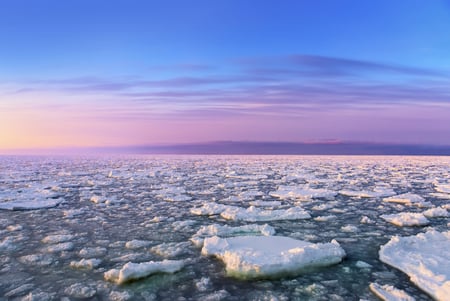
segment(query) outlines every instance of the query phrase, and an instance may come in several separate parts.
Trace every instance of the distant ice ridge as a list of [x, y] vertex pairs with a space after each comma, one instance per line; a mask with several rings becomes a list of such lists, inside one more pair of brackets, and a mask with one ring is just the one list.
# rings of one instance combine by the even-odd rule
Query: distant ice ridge
[[411, 281], [435, 299], [442, 301], [448, 300], [450, 293], [450, 231], [442, 232], [432, 230], [425, 233], [421, 233], [415, 236], [403, 237], [395, 236], [386, 244], [381, 247], [379, 252], [380, 260], [404, 272], [409, 276]]
[[410, 296], [405, 292], [394, 287], [389, 285], [380, 285], [376, 283], [371, 283], [370, 286], [370, 290], [378, 297], [382, 300], [385, 301], [415, 301], [415, 298], [414, 298]]
[[275, 236], [241, 236], [229, 238], [222, 238], [215, 236], [205, 239], [202, 251], [202, 255], [212, 255], [217, 257], [225, 263], [227, 274], [239, 278], [248, 279], [294, 275], [311, 268], [331, 265], [339, 263], [346, 254], [337, 242], [333, 240], [331, 243], [315, 244], [287, 237]]
[[104, 273], [105, 280], [121, 284], [128, 282], [132, 280], [143, 278], [156, 273], [174, 273], [182, 269], [185, 265], [185, 261], [181, 260], [164, 260], [159, 262], [149, 261], [151, 262], [135, 263], [129, 262], [120, 269], [112, 269]]

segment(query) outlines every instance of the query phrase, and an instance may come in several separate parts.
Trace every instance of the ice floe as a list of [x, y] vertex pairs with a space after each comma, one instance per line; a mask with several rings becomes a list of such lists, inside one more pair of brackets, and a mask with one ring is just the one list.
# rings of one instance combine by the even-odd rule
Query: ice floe
[[75, 298], [80, 298], [84, 299], [93, 297], [96, 293], [96, 291], [93, 287], [83, 285], [79, 283], [76, 283], [66, 288], [64, 292], [68, 295]]
[[183, 242], [175, 243], [177, 242], [174, 242], [170, 243], [163, 243], [158, 245], [151, 248], [150, 251], [166, 258], [175, 257], [179, 255], [187, 253], [189, 249], [188, 248], [192, 245], [188, 242]]
[[414, 205], [420, 207], [430, 207], [431, 203], [425, 201], [425, 199], [419, 195], [410, 193], [407, 193], [403, 194], [389, 197], [383, 199], [384, 202], [399, 203], [409, 205]]
[[275, 229], [267, 224], [262, 225], [252, 224], [234, 227], [226, 225], [213, 224], [208, 226], [203, 226], [192, 236], [191, 241], [198, 247], [202, 247], [203, 245], [204, 238], [209, 237], [216, 236], [225, 237], [241, 235], [262, 235], [269, 236], [275, 234]]
[[245, 208], [234, 206], [230, 206], [219, 215], [228, 220], [239, 220], [251, 222], [262, 221], [289, 220], [311, 219], [311, 216], [303, 208], [299, 207], [292, 207], [288, 209], [266, 210], [262, 209], [252, 206]]
[[396, 194], [394, 190], [390, 189], [384, 189], [380, 188], [378, 189], [374, 189], [374, 191], [365, 191], [347, 190], [343, 190], [339, 191], [339, 194], [351, 197], [366, 198], [367, 198], [388, 197]]
[[151, 262], [135, 263], [129, 262], [120, 269], [112, 269], [104, 273], [105, 280], [121, 284], [134, 280], [146, 277], [153, 274], [158, 273], [174, 273], [181, 270], [185, 265], [185, 261], [181, 260], [164, 260], [159, 262], [149, 261]]
[[288, 186], [279, 186], [277, 190], [270, 193], [271, 196], [276, 197], [282, 199], [304, 199], [321, 198], [330, 199], [334, 198], [337, 194], [337, 192], [321, 188], [298, 187]]
[[102, 262], [102, 260], [101, 259], [97, 259], [94, 258], [90, 259], [82, 259], [79, 261], [71, 261], [70, 263], [70, 267], [78, 269], [88, 269], [86, 270], [97, 268]]
[[447, 300], [450, 295], [450, 231], [442, 232], [432, 230], [425, 233], [421, 233], [414, 236], [402, 237], [395, 236], [391, 238], [389, 242], [381, 247], [379, 252], [380, 260], [404, 272], [409, 276], [411, 281], [435, 299], [443, 301]]
[[316, 244], [281, 236], [241, 236], [229, 238], [222, 238], [215, 236], [214, 237], [206, 238], [202, 250], [202, 255], [212, 255], [217, 257], [225, 263], [227, 274], [236, 277], [245, 279], [274, 277], [301, 273], [311, 268], [317, 267], [321, 267], [339, 263], [345, 255], [345, 252], [335, 240], [330, 243]]
[[0, 209], [7, 210], [28, 210], [45, 209], [54, 207], [58, 206], [62, 201], [63, 203], [63, 199], [59, 198], [57, 199], [41, 199], [21, 200], [1, 202], [0, 203]]
[[396, 288], [390, 285], [380, 285], [376, 283], [371, 283], [369, 287], [372, 292], [383, 301], [415, 301], [415, 298], [414, 298], [410, 296], [404, 291]]
[[200, 207], [192, 208], [191, 207], [190, 212], [195, 215], [217, 215], [221, 213], [226, 210], [229, 206], [230, 205], [226, 205], [217, 203], [207, 203], [205, 204], [204, 204]]
[[400, 226], [421, 226], [428, 225], [429, 221], [422, 213], [418, 213], [402, 212], [403, 213], [393, 214], [389, 214], [381, 215], [380, 217], [389, 222], [395, 225]]
[[429, 218], [438, 217], [448, 217], [449, 215], [447, 209], [438, 207], [434, 208], [432, 208], [425, 211], [423, 213], [424, 216]]

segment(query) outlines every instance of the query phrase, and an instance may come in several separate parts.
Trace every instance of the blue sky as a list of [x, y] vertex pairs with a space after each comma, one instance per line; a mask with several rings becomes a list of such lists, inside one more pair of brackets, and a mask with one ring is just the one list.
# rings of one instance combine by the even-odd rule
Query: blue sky
[[8, 131], [0, 135], [2, 148], [26, 147], [93, 146], [233, 140], [258, 141], [312, 141], [331, 140], [426, 144], [450, 144], [450, 36], [450, 1], [349, 1], [39, 1], [19, 1], [2, 1], [0, 12], [0, 112], [0, 125]]

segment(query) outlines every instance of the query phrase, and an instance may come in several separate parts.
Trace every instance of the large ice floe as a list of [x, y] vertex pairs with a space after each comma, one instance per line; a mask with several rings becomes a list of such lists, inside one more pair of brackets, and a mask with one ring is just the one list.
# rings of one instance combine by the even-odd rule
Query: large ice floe
[[404, 194], [388, 197], [383, 199], [384, 202], [399, 203], [411, 206], [413, 205], [419, 207], [430, 207], [431, 203], [425, 201], [425, 199], [419, 195], [410, 193], [406, 193]]
[[380, 260], [404, 272], [409, 276], [411, 281], [435, 299], [443, 301], [449, 300], [450, 294], [450, 231], [442, 232], [432, 230], [425, 233], [416, 234], [416, 236], [402, 237], [395, 236], [386, 244], [381, 247], [379, 252]]
[[294, 275], [316, 267], [323, 267], [339, 263], [346, 254], [346, 253], [334, 239], [331, 243], [315, 244], [287, 237], [275, 236], [243, 236], [226, 238], [215, 237], [206, 238], [202, 250], [202, 255], [212, 255], [220, 259], [225, 263], [227, 274], [234, 277], [246, 279], [259, 278], [269, 278], [290, 275]]
[[174, 273], [180, 271], [185, 265], [185, 261], [181, 260], [164, 260], [159, 262], [152, 262], [135, 263], [129, 262], [120, 269], [112, 269], [104, 273], [104, 277], [106, 280], [114, 282], [118, 284], [122, 284], [130, 281], [138, 279], [143, 278], [156, 273]]

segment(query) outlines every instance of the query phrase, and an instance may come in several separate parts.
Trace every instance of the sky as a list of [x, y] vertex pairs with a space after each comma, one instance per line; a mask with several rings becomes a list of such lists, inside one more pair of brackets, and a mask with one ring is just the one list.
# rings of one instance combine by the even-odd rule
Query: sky
[[202, 143], [210, 141], [326, 142], [353, 141], [380, 143], [432, 145], [450, 145], [450, 0], [394, 0], [307, 0], [264, 1], [220, 0], [161, 1], [115, 0], [0, 0], [0, 150], [173, 144], [178, 143]]

